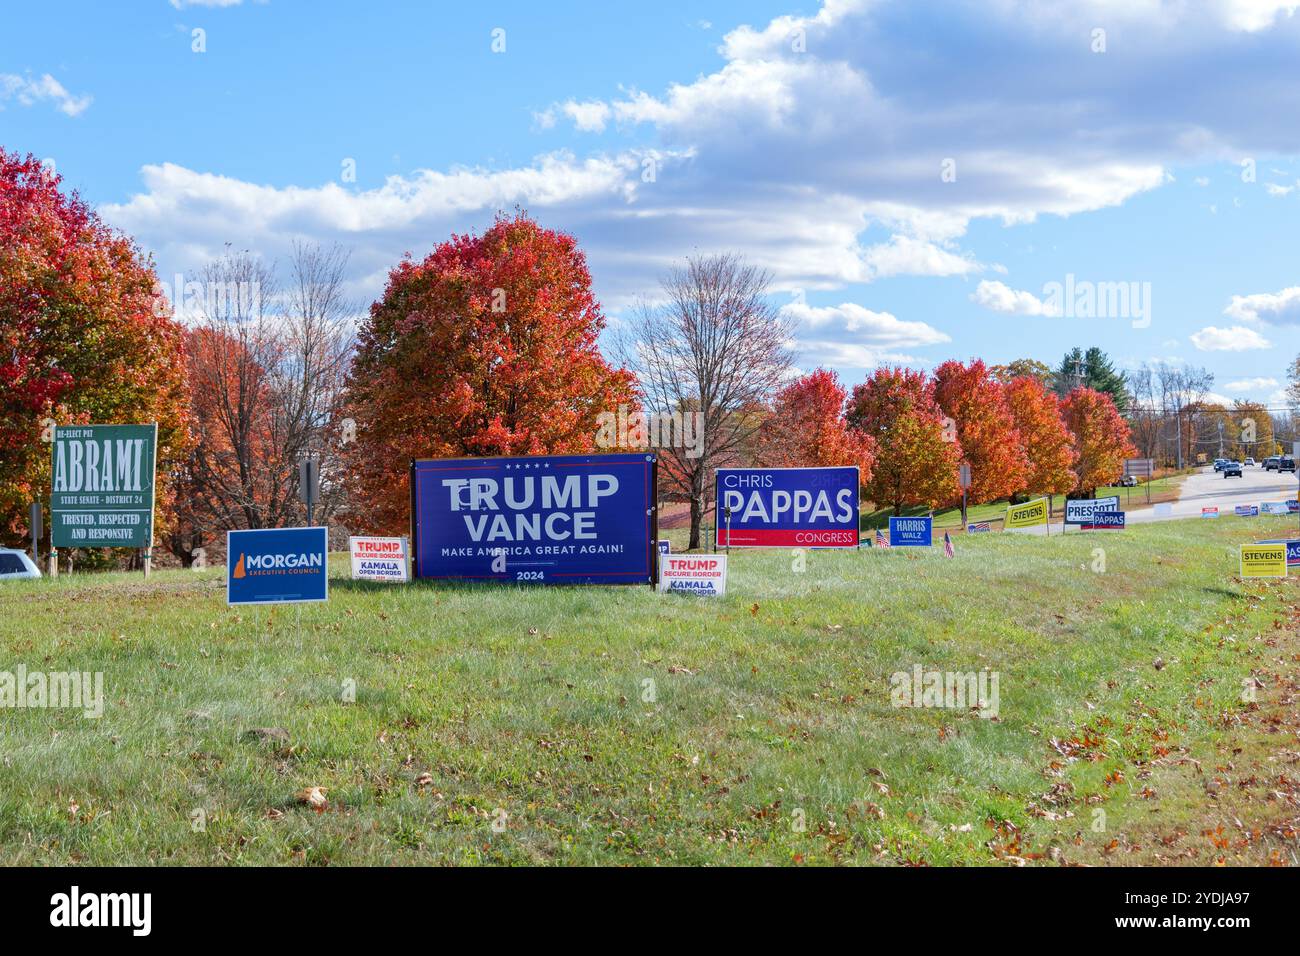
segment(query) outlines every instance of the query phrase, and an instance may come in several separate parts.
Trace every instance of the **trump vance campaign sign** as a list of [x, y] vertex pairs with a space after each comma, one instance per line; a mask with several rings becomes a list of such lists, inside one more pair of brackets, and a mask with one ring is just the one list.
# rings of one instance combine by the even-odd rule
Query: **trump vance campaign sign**
[[1064, 523], [1068, 525], [1087, 525], [1094, 512], [1119, 512], [1119, 496], [1111, 496], [1106, 498], [1066, 500]]
[[1278, 577], [1287, 577], [1287, 545], [1283, 543], [1257, 543], [1246, 545], [1241, 545], [1239, 555], [1241, 578]]
[[703, 596], [724, 596], [726, 588], [727, 558], [726, 554], [678, 555], [660, 555], [658, 590], [662, 592], [685, 593]]
[[1004, 522], [1004, 530], [1031, 530], [1040, 527], [1046, 527], [1048, 523], [1048, 502], [1046, 498], [1040, 498], [1021, 504], [1008, 506]]
[[932, 543], [932, 520], [931, 516], [915, 517], [898, 517], [890, 516], [889, 521], [889, 543], [891, 547], [910, 546], [918, 546], [929, 547]]
[[357, 580], [368, 580], [398, 583], [405, 583], [408, 579], [407, 559], [408, 553], [406, 537], [372, 537], [354, 536], [349, 538], [349, 545], [352, 579]]
[[846, 467], [773, 468], [719, 468], [716, 473], [715, 498], [717, 511], [715, 540], [718, 547], [858, 548], [859, 472], [856, 466]]
[[51, 532], [53, 547], [124, 547], [147, 548], [152, 547], [157, 424], [143, 425], [107, 425], [59, 426], [54, 429], [52, 455]]
[[656, 455], [645, 453], [579, 456], [518, 457], [413, 461], [411, 471], [413, 568], [415, 578], [478, 580], [546, 584], [653, 584], [657, 570]]
[[227, 531], [227, 604], [255, 604], [319, 602], [328, 600], [327, 531], [324, 527], [243, 530]]

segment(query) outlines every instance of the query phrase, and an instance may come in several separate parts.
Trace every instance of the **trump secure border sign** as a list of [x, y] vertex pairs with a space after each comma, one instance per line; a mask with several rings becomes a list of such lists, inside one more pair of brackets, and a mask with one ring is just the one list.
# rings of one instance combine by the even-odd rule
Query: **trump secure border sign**
[[857, 548], [859, 543], [859, 469], [850, 467], [771, 468], [721, 468], [717, 470], [715, 486], [717, 510], [716, 544], [720, 547]]
[[652, 584], [657, 578], [656, 456], [650, 453], [579, 456], [518, 457], [413, 461], [411, 468], [411, 537], [414, 577], [542, 584]]
[[56, 427], [52, 438], [51, 539], [54, 547], [122, 547], [145, 548], [152, 547], [157, 424], [141, 425], [80, 425]]
[[324, 527], [242, 530], [227, 531], [227, 604], [263, 604], [328, 601], [327, 531]]

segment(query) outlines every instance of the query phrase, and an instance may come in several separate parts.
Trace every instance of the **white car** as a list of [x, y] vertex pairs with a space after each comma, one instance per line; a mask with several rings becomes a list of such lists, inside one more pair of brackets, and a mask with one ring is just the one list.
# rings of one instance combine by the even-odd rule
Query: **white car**
[[33, 579], [42, 577], [40, 570], [25, 551], [13, 549], [0, 548], [0, 580], [27, 579]]

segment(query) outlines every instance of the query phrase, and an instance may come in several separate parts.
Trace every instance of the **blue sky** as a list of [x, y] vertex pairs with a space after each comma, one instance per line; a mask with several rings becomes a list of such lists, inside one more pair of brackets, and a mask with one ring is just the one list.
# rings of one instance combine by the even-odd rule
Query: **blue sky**
[[[233, 245], [280, 259], [297, 238], [341, 242], [352, 250], [350, 291], [363, 306], [380, 293], [386, 272], [407, 250], [421, 257], [451, 232], [484, 228], [496, 210], [524, 206], [544, 223], [574, 232], [587, 250], [598, 293], [612, 322], [674, 262], [691, 253], [737, 250], [774, 273], [775, 299], [796, 321], [799, 366], [829, 365], [852, 385], [880, 362], [930, 367], [950, 357], [1055, 361], [1071, 346], [1101, 345], [1124, 367], [1157, 360], [1210, 367], [1219, 396], [1278, 402], [1287, 366], [1300, 350], [1300, 125], [1300, 23], [1295, 2], [1208, 0], [1193, 5], [1145, 0], [975, 0], [920, 4], [888, 0], [721, 3], [342, 3], [133, 0], [118, 4], [72, 2], [10, 9], [0, 39], [0, 146], [51, 160], [70, 185], [153, 254], [167, 284]], [[1126, 289], [1134, 295], [1120, 316], [1053, 299], [1051, 284]]]

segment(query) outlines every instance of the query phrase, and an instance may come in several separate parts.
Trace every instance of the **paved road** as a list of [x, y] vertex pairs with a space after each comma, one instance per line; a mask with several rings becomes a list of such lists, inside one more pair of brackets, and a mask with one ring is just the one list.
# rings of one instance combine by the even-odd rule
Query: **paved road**
[[[1172, 514], [1164, 517], [1182, 518], [1192, 516], [1199, 517], [1204, 507], [1217, 507], [1221, 515], [1231, 515], [1236, 505], [1258, 505], [1266, 501], [1282, 501], [1296, 497], [1299, 484], [1295, 473], [1266, 472], [1260, 467], [1244, 467], [1242, 479], [1224, 477], [1214, 472], [1212, 466], [1186, 478], [1181, 488], [1179, 500], [1170, 503]], [[1134, 523], [1161, 519], [1150, 506], [1127, 511], [1126, 521]], [[1135, 507], [1140, 489], [1134, 488]]]

